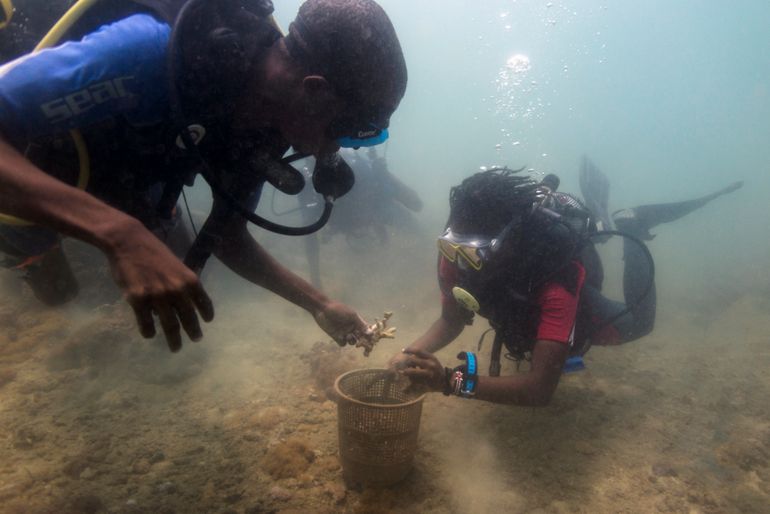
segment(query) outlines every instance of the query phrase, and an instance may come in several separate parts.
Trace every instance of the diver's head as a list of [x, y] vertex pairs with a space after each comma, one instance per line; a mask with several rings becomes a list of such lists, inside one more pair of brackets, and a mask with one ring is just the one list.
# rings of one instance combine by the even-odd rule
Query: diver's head
[[525, 176], [518, 175], [516, 170], [505, 168], [494, 168], [471, 175], [459, 185], [451, 189], [449, 198], [450, 208], [449, 225], [455, 232], [492, 238], [496, 236], [514, 219], [524, 219], [531, 211], [534, 200], [537, 183]]
[[373, 0], [309, 0], [304, 3], [282, 42], [291, 60], [300, 72], [283, 115], [279, 119], [280, 129], [288, 141], [298, 150], [316, 154], [335, 150], [340, 146], [350, 147], [369, 146], [386, 140], [390, 116], [394, 112], [405, 92], [407, 77], [406, 65], [396, 33], [386, 13]]
[[450, 215], [445, 233], [438, 239], [438, 248], [443, 256], [463, 269], [488, 270], [515, 257], [522, 250], [521, 244], [524, 227], [532, 211], [538, 184], [527, 177], [516, 175], [517, 170], [505, 168], [494, 168], [471, 176], [450, 190]]

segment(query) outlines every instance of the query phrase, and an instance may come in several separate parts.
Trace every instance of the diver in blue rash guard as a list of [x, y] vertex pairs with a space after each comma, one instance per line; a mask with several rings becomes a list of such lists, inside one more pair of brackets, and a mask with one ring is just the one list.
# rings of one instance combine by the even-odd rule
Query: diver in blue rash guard
[[[119, 17], [108, 18], [86, 30], [76, 26], [67, 43], [18, 58], [0, 68], [0, 213], [35, 222], [35, 226], [4, 225], [0, 230], [0, 249], [22, 266], [43, 270], [39, 298], [54, 304], [71, 298], [74, 279], [58, 244], [59, 234], [75, 237], [98, 247], [107, 255], [114, 277], [135, 312], [142, 335], [154, 336], [156, 314], [172, 351], [181, 348], [180, 325], [193, 341], [201, 337], [198, 315], [208, 322], [214, 310], [193, 269], [199, 272], [211, 252], [236, 273], [306, 309], [339, 344], [361, 338], [367, 325], [352, 309], [330, 299], [275, 261], [247, 232], [246, 217], [251, 220], [265, 180], [285, 191], [297, 192], [297, 173], [282, 156], [291, 147], [332, 166], [315, 170], [313, 184], [328, 199], [344, 194], [352, 180], [333, 155], [340, 146], [367, 146], [385, 140], [389, 118], [406, 90], [406, 68], [396, 34], [385, 12], [372, 0], [307, 0], [284, 37], [268, 20], [273, 5], [268, 1], [137, 0], [133, 3], [104, 1], [118, 6]], [[187, 267], [162, 244], [183, 184], [189, 184], [201, 172], [215, 191], [213, 208], [186, 258]], [[90, 152], [92, 176], [86, 192], [70, 185], [77, 160], [66, 132], [69, 128], [81, 130]]]

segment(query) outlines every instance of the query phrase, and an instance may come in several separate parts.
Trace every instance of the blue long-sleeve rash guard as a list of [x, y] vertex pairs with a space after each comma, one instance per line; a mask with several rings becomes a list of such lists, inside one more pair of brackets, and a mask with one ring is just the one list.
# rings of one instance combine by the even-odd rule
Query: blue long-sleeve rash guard
[[171, 31], [169, 25], [145, 14], [136, 14], [102, 27], [77, 42], [68, 42], [56, 47], [21, 57], [0, 67], [0, 129], [8, 136], [27, 139], [48, 135], [74, 128], [82, 128], [117, 115], [122, 115], [130, 124], [141, 125], [151, 124], [166, 119], [169, 109], [168, 104], [166, 62], [167, 47]]

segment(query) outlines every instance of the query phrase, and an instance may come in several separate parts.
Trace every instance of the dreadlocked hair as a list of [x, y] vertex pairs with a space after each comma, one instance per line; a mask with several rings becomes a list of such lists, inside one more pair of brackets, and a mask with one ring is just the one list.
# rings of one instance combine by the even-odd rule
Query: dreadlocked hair
[[528, 214], [535, 200], [535, 193], [538, 183], [528, 177], [519, 174], [524, 168], [512, 170], [506, 167], [497, 167], [474, 174], [467, 178], [459, 185], [452, 188], [449, 196], [450, 209], [449, 226], [461, 227], [463, 232], [492, 236], [496, 235], [516, 216], [524, 216]]

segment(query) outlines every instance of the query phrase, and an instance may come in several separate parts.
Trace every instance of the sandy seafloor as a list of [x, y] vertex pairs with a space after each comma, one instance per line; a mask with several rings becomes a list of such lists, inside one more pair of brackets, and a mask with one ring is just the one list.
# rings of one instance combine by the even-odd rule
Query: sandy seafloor
[[[325, 251], [324, 271], [328, 292], [372, 317], [387, 309], [394, 310], [399, 339], [381, 342], [366, 360], [359, 349], [335, 350], [307, 314], [215, 268], [205, 279], [218, 310], [201, 343], [186, 343], [181, 353], [170, 355], [161, 339], [147, 341], [138, 336], [129, 308], [102, 285], [107, 273], [93, 264], [75, 263], [83, 288], [78, 304], [58, 309], [42, 309], [11, 273], [0, 274], [0, 513], [130, 512], [153, 513], [518, 513], [759, 513], [770, 512], [770, 316], [770, 294], [760, 289], [687, 304], [662, 283], [657, 328], [641, 342], [615, 348], [593, 348], [587, 357], [588, 370], [564, 377], [550, 406], [538, 409], [497, 406], [432, 394], [426, 399], [414, 469], [405, 482], [387, 489], [346, 489], [337, 458], [336, 406], [323, 391], [341, 370], [384, 364], [392, 354], [422, 332], [438, 313], [432, 237], [392, 250], [353, 255], [343, 244]], [[448, 365], [457, 351], [472, 348], [486, 323], [479, 319], [460, 341], [439, 354]], [[267, 239], [290, 267], [304, 270], [300, 245]], [[504, 373], [514, 371], [511, 363], [504, 363]]]

